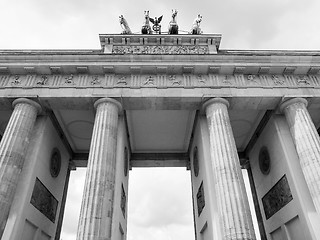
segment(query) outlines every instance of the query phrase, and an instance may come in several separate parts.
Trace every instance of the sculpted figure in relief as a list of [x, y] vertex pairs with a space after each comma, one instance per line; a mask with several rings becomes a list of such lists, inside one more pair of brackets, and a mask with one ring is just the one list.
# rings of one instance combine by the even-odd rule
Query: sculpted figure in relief
[[124, 76], [120, 77], [119, 78], [119, 79], [116, 84], [119, 85], [124, 84], [122, 85], [127, 85], [126, 77]]
[[69, 75], [71, 76], [65, 77], [66, 81], [65, 79], [65, 84], [74, 84], [73, 78], [73, 74]]
[[15, 75], [14, 78], [14, 80], [10, 83], [14, 85], [19, 85], [21, 82], [21, 80], [19, 75]]
[[99, 80], [99, 76], [95, 75], [96, 76], [92, 76], [91, 85], [101, 84], [99, 83], [102, 81]]
[[43, 74], [39, 80], [38, 80], [36, 84], [39, 85], [46, 85], [48, 81], [48, 77], [44, 75]]
[[121, 26], [123, 30], [122, 34], [132, 34], [132, 32], [126, 20], [123, 16], [124, 15], [120, 15], [119, 17], [119, 21]]
[[310, 81], [307, 76], [298, 76], [297, 79], [297, 83], [301, 85], [310, 85]]
[[155, 78], [153, 76], [149, 76], [146, 78], [146, 82], [145, 80], [144, 85], [155, 85], [154, 80], [155, 82]]
[[283, 78], [281, 78], [277, 75], [272, 75], [271, 77], [275, 85], [283, 85], [285, 82]]

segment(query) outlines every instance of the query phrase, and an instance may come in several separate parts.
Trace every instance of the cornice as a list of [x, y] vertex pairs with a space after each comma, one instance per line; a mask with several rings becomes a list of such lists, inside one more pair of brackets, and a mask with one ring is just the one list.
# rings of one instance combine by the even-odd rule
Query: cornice
[[178, 74], [218, 74], [227, 75], [238, 74], [259, 75], [263, 74], [278, 75], [315, 75], [319, 73], [320, 67], [320, 51], [256, 50], [220, 50], [221, 34], [183, 35], [147, 35], [99, 34], [101, 49], [75, 50], [0, 50], [0, 74], [18, 75], [33, 74], [41, 75], [70, 74], [89, 74], [93, 75], [110, 74], [166, 74], [171, 75]]

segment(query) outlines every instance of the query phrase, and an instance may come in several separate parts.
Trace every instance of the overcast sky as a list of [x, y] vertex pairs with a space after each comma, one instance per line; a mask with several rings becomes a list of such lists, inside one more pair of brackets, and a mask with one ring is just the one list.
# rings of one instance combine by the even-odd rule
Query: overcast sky
[[[170, 19], [172, 7], [178, 9], [178, 22], [180, 30], [189, 31], [195, 17], [200, 13], [204, 17], [201, 26], [204, 33], [222, 33], [221, 49], [278, 49], [319, 50], [320, 42], [320, 19], [319, 15], [320, 5], [320, 0], [227, 0], [219, 1], [215, 0], [191, 1], [166, 0], [160, 1], [137, 0], [133, 1], [81, 0], [0, 0], [0, 13], [0, 49], [100, 49], [98, 34], [105, 34], [120, 33], [121, 29], [118, 19], [119, 15], [123, 14], [133, 32], [140, 33], [144, 10], [149, 10], [152, 18], [163, 15], [162, 28], [165, 32]], [[134, 169], [130, 174], [129, 205], [129, 240], [180, 240], [194, 240], [190, 191], [190, 173], [182, 169], [160, 169], [156, 171]], [[83, 188], [85, 169], [79, 169], [71, 174], [68, 198], [62, 236], [62, 240], [74, 240], [75, 236]], [[162, 193], [171, 198], [162, 198]], [[176, 208], [172, 208], [172, 202], [175, 203]]]
[[228, 49], [319, 49], [320, 37], [320, 20], [319, 15], [320, 1], [316, 0], [221, 0], [185, 1], [171, 0], [154, 1], [142, 0], [131, 1], [127, 0], [116, 1], [100, 0], [0, 0], [0, 7], [1, 11], [0, 18], [1, 33], [0, 44], [0, 49], [34, 48], [89, 49], [99, 48], [98, 33], [121, 33], [118, 17], [122, 13], [127, 20], [132, 31], [139, 33], [143, 20], [143, 10], [150, 10], [150, 17], [157, 17], [164, 15], [162, 23], [163, 30], [166, 30], [170, 17], [172, 8], [178, 9], [178, 23], [181, 30], [189, 31], [193, 21], [199, 12], [203, 15], [202, 29], [204, 33], [222, 33], [221, 48]]

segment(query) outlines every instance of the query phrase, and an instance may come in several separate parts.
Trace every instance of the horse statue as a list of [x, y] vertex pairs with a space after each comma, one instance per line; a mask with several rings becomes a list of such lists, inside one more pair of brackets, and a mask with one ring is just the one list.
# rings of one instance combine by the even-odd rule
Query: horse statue
[[199, 13], [197, 17], [195, 20], [194, 20], [192, 28], [190, 31], [190, 34], [196, 34], [198, 35], [202, 33], [200, 26], [201, 20], [202, 22], [202, 17]]
[[123, 30], [122, 34], [132, 34], [132, 32], [126, 20], [123, 16], [124, 15], [120, 15], [119, 17], [119, 21], [121, 26]]
[[150, 25], [149, 11], [144, 11], [145, 18], [141, 31], [142, 34], [152, 34], [152, 29]]
[[178, 34], [178, 27], [179, 29], [177, 22], [176, 23], [176, 18], [178, 11], [176, 9], [172, 9], [172, 20], [169, 22], [168, 31], [169, 34]]

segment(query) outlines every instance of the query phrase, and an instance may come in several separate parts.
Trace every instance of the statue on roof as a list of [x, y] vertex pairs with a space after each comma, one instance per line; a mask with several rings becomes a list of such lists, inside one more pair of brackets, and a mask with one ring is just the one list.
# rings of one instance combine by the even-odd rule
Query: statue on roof
[[201, 27], [200, 29], [200, 24], [202, 20], [202, 17], [199, 13], [196, 19], [195, 19], [193, 23], [192, 28], [189, 33], [192, 34], [198, 34], [196, 35], [202, 34]]
[[132, 34], [131, 30], [126, 20], [123, 16], [124, 15], [120, 15], [119, 17], [119, 21], [122, 28], [123, 29], [122, 34]]
[[169, 34], [178, 34], [178, 28], [179, 28], [177, 23], [176, 20], [177, 15], [178, 11], [176, 9], [172, 9], [172, 20], [169, 22], [168, 31]]
[[163, 16], [158, 17], [160, 18], [155, 17], [155, 19], [151, 18], [149, 18], [150, 20], [153, 24], [153, 29], [157, 34], [161, 34], [161, 27], [160, 23], [162, 19]]
[[150, 23], [149, 11], [144, 11], [145, 18], [143, 24], [141, 31], [142, 34], [151, 34], [153, 33], [151, 28]]

